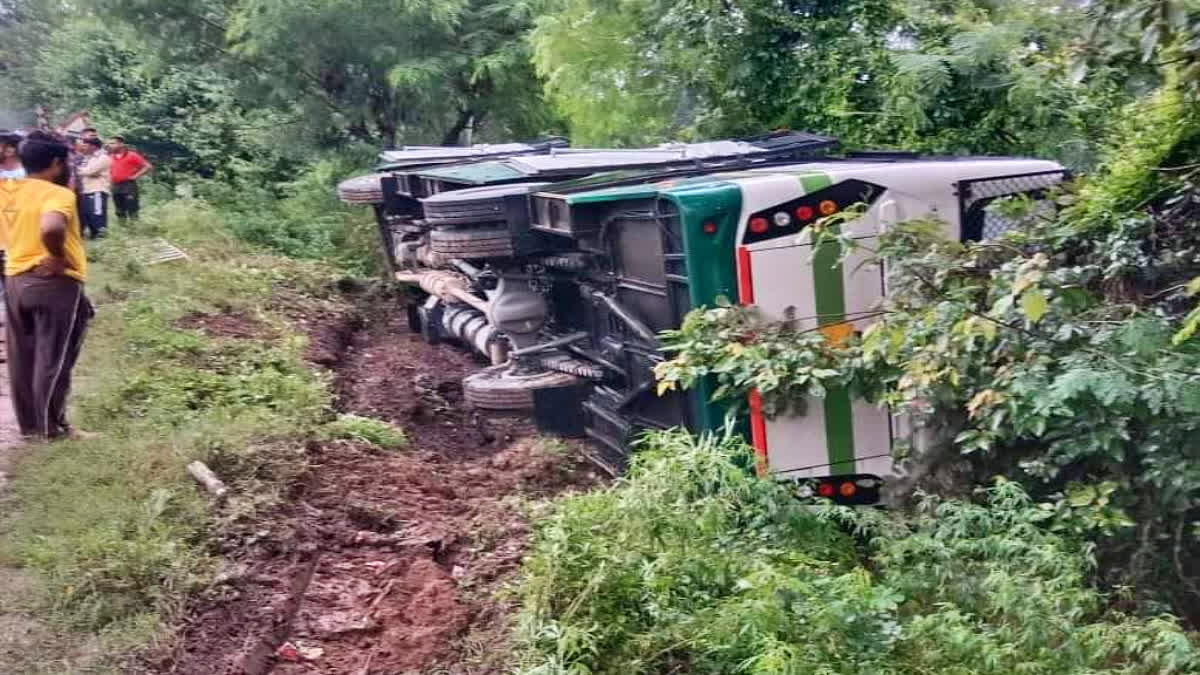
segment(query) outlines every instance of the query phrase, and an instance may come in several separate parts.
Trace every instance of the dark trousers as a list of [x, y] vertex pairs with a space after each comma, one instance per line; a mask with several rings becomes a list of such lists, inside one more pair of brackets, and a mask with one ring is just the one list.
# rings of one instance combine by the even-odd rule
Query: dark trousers
[[81, 201], [80, 220], [86, 234], [94, 239], [103, 235], [107, 226], [108, 200], [108, 193], [101, 192], [82, 194]]
[[5, 282], [7, 357], [13, 407], [22, 434], [52, 438], [65, 435], [70, 429], [64, 416], [73, 368], [78, 358], [86, 329], [94, 313], [81, 282], [66, 276], [44, 277], [26, 273], [7, 278]]
[[112, 196], [117, 218], [123, 220], [137, 220], [140, 207], [140, 199], [137, 181], [125, 181], [113, 184], [113, 191]]

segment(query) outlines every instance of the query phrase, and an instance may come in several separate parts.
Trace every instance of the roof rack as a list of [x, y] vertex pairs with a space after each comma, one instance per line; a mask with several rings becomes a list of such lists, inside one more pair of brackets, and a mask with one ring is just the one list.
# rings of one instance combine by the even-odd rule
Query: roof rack
[[468, 146], [403, 146], [399, 149], [383, 151], [379, 156], [381, 163], [376, 170], [393, 170], [445, 164], [487, 160], [526, 154], [546, 153], [558, 148], [567, 146], [569, 141], [562, 137], [547, 137], [547, 138], [527, 143], [479, 144]]
[[780, 132], [766, 136], [683, 144], [664, 144], [656, 147], [610, 150], [572, 149], [555, 149], [543, 154], [526, 153], [486, 162], [455, 163], [451, 166], [416, 167], [410, 174], [462, 185], [491, 184], [502, 180], [517, 181], [576, 178], [596, 173], [632, 169], [672, 168], [709, 171], [756, 166], [778, 161], [795, 162], [821, 154], [837, 145], [837, 139], [801, 132]]
[[858, 151], [850, 151], [845, 153], [846, 159], [862, 159], [881, 160], [885, 161], [890, 160], [913, 160], [923, 158], [920, 153], [908, 151], [882, 150], [860, 150]]

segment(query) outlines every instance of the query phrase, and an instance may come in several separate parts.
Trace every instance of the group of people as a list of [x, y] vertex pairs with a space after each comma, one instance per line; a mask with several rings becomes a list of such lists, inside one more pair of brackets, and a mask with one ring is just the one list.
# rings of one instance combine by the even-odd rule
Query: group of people
[[89, 237], [94, 239], [103, 236], [107, 228], [110, 196], [118, 219], [128, 220], [137, 219], [140, 208], [138, 180], [154, 168], [142, 155], [127, 147], [123, 136], [113, 135], [105, 145], [94, 128], [83, 130], [74, 142], [71, 183], [79, 197], [80, 220]]
[[64, 416], [72, 371], [79, 354], [85, 331], [95, 311], [83, 290], [87, 274], [87, 260], [83, 242], [85, 224], [91, 237], [103, 236], [107, 225], [108, 199], [111, 194], [119, 218], [135, 219], [138, 214], [137, 180], [152, 169], [142, 156], [124, 146], [124, 140], [114, 135], [106, 147], [92, 128], [71, 140], [44, 131], [0, 135], [0, 233], [5, 333], [12, 404], [23, 437], [53, 439], [75, 435]]
[[[86, 236], [93, 239], [102, 237], [107, 230], [110, 197], [118, 220], [137, 220], [140, 209], [138, 181], [154, 168], [141, 154], [126, 145], [124, 137], [114, 134], [105, 143], [94, 128], [85, 128], [77, 135], [55, 137], [69, 146], [70, 172], [67, 186], [77, 194], [80, 221]], [[0, 134], [0, 178], [23, 178], [26, 174], [17, 155], [22, 136], [16, 133]]]

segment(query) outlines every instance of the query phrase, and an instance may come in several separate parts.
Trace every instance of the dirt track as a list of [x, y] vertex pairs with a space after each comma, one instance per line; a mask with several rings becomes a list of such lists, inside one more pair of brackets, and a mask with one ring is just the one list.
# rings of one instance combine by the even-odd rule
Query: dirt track
[[[478, 366], [468, 355], [450, 346], [430, 346], [409, 331], [400, 311], [361, 327], [344, 318], [311, 318], [310, 360], [335, 372], [335, 386], [341, 410], [393, 421], [406, 430], [412, 442], [410, 450], [385, 454], [348, 441], [309, 446], [310, 476], [280, 511], [225, 542], [224, 556], [232, 563], [233, 579], [194, 606], [175, 652], [158, 657], [151, 670], [194, 675], [222, 673], [342, 673], [351, 675], [419, 673], [499, 673], [504, 665], [503, 634], [508, 611], [492, 593], [520, 564], [529, 530], [518, 501], [591, 485], [599, 479], [568, 445], [542, 442], [524, 420], [481, 418], [461, 409], [460, 377]], [[225, 322], [209, 329], [233, 336], [254, 333]], [[278, 657], [279, 646], [299, 648], [299, 662]]]
[[[30, 598], [36, 596], [38, 586], [35, 578], [28, 571], [0, 564], [0, 672], [19, 672], [33, 646], [45, 641], [50, 633], [49, 628], [36, 619], [29, 604]], [[7, 364], [0, 362], [0, 531], [4, 529], [3, 515], [8, 513], [8, 475], [21, 445], [20, 433], [11, 403]], [[3, 325], [0, 323], [0, 354], [4, 353]]]
[[[0, 357], [0, 500], [6, 488], [8, 472], [15, 455], [15, 451], [20, 443], [20, 433], [10, 399], [7, 364]], [[6, 350], [3, 334], [4, 327], [0, 322], [0, 355], [4, 354]], [[4, 306], [0, 303], [0, 313]]]

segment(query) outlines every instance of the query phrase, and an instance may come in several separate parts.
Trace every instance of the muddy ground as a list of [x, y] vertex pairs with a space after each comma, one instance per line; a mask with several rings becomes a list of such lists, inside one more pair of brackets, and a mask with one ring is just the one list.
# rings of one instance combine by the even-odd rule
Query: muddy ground
[[[151, 672], [202, 675], [243, 673], [385, 675], [413, 673], [501, 673], [507, 661], [504, 641], [511, 610], [494, 592], [517, 571], [530, 533], [521, 503], [595, 485], [601, 479], [571, 444], [540, 439], [526, 420], [480, 416], [462, 408], [461, 377], [480, 365], [470, 355], [449, 345], [430, 346], [409, 330], [401, 310], [379, 315], [377, 304], [369, 321], [347, 313], [297, 315], [310, 335], [309, 359], [316, 367], [332, 369], [341, 411], [388, 420], [402, 427], [412, 440], [409, 450], [388, 454], [346, 440], [309, 445], [310, 471], [285, 504], [260, 522], [240, 524], [224, 537], [225, 580], [193, 603], [172, 651], [153, 655], [146, 666]], [[194, 327], [231, 337], [251, 338], [263, 332], [245, 317], [193, 318]]]

